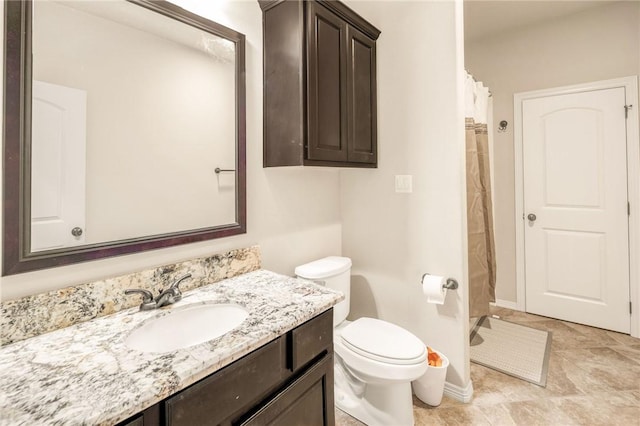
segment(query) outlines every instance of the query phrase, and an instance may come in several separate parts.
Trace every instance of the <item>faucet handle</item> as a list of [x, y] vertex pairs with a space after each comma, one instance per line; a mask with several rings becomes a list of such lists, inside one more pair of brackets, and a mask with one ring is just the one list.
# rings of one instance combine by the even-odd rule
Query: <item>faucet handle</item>
[[180, 289], [179, 288], [180, 283], [185, 280], [193, 276], [189, 273], [188, 273], [179, 278], [174, 282], [172, 283], [167, 291], [171, 293], [171, 302], [169, 303], [174, 303], [180, 301], [182, 298], [182, 293]]
[[176, 292], [180, 293], [179, 286], [180, 283], [185, 280], [192, 277], [191, 273], [188, 273], [177, 279], [175, 282], [170, 285], [170, 289], [174, 289]]
[[140, 306], [140, 310], [147, 310], [155, 308], [155, 303], [153, 295], [150, 291], [142, 289], [127, 289], [124, 291], [125, 295], [136, 294], [141, 294], [143, 299]]
[[170, 303], [174, 303], [182, 299], [182, 293], [180, 290], [180, 283], [188, 278], [191, 278], [191, 274], [186, 274], [174, 281], [174, 283], [169, 286], [169, 292], [170, 290], [173, 294], [173, 302]]

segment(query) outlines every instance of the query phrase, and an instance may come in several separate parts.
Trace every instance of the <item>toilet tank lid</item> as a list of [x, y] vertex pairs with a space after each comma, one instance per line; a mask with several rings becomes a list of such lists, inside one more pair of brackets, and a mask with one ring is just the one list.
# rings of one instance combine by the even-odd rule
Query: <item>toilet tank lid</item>
[[346, 257], [330, 256], [325, 258], [310, 262], [299, 266], [295, 268], [295, 274], [299, 277], [313, 280], [314, 279], [319, 279], [328, 278], [337, 275], [350, 269], [352, 265], [351, 259]]

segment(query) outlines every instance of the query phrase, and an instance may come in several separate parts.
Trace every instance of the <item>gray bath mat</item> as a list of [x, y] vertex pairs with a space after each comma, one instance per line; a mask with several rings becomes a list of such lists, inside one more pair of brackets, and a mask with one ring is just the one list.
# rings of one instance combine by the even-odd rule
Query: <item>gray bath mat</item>
[[481, 317], [476, 322], [472, 329], [470, 336], [470, 355], [471, 361], [540, 386], [546, 386], [548, 363], [552, 336], [550, 332], [539, 330], [490, 317]]

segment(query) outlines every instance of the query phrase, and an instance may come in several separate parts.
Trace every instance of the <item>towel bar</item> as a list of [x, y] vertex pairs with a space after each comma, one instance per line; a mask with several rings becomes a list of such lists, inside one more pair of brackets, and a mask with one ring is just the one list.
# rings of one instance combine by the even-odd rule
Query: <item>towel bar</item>
[[215, 173], [218, 174], [222, 172], [235, 172], [235, 169], [222, 169], [218, 167], [217, 166], [214, 170]]

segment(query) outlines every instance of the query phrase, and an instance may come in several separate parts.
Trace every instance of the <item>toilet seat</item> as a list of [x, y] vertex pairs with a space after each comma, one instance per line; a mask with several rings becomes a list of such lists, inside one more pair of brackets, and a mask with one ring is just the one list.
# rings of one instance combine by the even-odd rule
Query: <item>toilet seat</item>
[[392, 365], [413, 365], [422, 363], [426, 360], [427, 352], [424, 343], [410, 332], [398, 326], [382, 320], [364, 317], [354, 321], [342, 329], [340, 334], [341, 342], [346, 348], [368, 359]]

